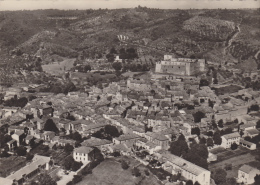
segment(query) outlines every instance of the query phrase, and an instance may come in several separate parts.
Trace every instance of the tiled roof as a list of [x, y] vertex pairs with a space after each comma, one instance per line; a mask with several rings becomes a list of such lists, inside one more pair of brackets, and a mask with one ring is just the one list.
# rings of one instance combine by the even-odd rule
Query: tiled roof
[[89, 147], [100, 146], [112, 143], [111, 141], [105, 139], [101, 139], [93, 137], [89, 139], [84, 141], [84, 142], [81, 143], [82, 147], [83, 146]]
[[84, 146], [80, 146], [82, 147], [76, 148], [75, 147], [74, 152], [79, 153], [83, 153], [87, 154], [91, 152], [92, 150], [93, 152], [93, 149], [89, 147]]
[[33, 160], [33, 162], [17, 171], [13, 174], [10, 175], [6, 178], [9, 179], [14, 180], [14, 179], [18, 180], [21, 179], [24, 174], [26, 175], [29, 174], [37, 169], [39, 165], [43, 165], [49, 162], [50, 160], [50, 158], [48, 157], [36, 155]]
[[251, 129], [244, 131], [251, 135], [255, 135], [260, 133], [259, 132], [257, 129]]
[[226, 140], [238, 137], [240, 137], [240, 134], [237, 132], [233, 133], [232, 133], [224, 135], [223, 136]]
[[[243, 166], [238, 169], [246, 173], [249, 173], [253, 170], [257, 170], [257, 169], [248, 165], [244, 164]], [[260, 172], [259, 169], [258, 171]]]
[[114, 139], [121, 141], [132, 140], [130, 139], [140, 138], [140, 136], [135, 134], [124, 134], [126, 135], [122, 135]]
[[209, 170], [207, 170], [192, 163], [180, 157], [170, 154], [163, 154], [163, 157], [170, 162], [191, 173], [198, 176], [199, 175], [204, 172]]

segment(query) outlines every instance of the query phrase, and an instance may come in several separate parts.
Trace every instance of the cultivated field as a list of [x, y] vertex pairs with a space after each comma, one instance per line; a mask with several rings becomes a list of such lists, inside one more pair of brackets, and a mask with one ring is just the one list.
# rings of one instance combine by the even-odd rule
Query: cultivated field
[[45, 65], [42, 65], [43, 71], [44, 71], [51, 74], [56, 75], [60, 75], [64, 74], [65, 71], [70, 70], [73, 66], [73, 62], [74, 64], [75, 59], [65, 59], [64, 61], [60, 62], [56, 62]]
[[0, 158], [0, 167], [1, 165], [0, 171], [0, 175], [1, 177], [5, 177], [9, 175], [10, 175], [11, 172], [16, 171], [20, 169], [26, 165], [26, 161], [25, 157], [13, 156], [11, 156], [7, 158]]
[[224, 169], [225, 166], [229, 164], [233, 165], [232, 166], [232, 170], [228, 170], [227, 173], [227, 177], [237, 177], [238, 169], [244, 164], [249, 163], [253, 161], [255, 161], [255, 157], [252, 154], [251, 155], [249, 150], [243, 148], [239, 148], [233, 151], [230, 149], [224, 150], [226, 149], [221, 148], [217, 148], [210, 151], [211, 152], [217, 155], [218, 159], [217, 161], [210, 164], [209, 165], [209, 170], [213, 171], [218, 168], [220, 168]]
[[[152, 185], [156, 185], [160, 184], [154, 176], [150, 173], [150, 175], [146, 176], [142, 170], [146, 168], [142, 165], [139, 167], [141, 174], [142, 175], [138, 177], [134, 177], [131, 172], [132, 168], [135, 166], [139, 166], [140, 164], [139, 162], [131, 158], [127, 158], [121, 157], [120, 158], [114, 159], [107, 159], [95, 168], [93, 169], [92, 174], [85, 176], [81, 182], [76, 185], [113, 185], [129, 185], [140, 184], [144, 185], [147, 184]], [[124, 158], [125, 161], [130, 162], [129, 166], [131, 166], [126, 170], [122, 169], [121, 164], [118, 160], [118, 159], [122, 159]]]

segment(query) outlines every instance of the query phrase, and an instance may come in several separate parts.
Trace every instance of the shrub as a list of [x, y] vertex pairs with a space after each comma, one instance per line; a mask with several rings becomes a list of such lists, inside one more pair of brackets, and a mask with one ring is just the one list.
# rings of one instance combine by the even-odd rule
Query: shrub
[[125, 170], [129, 168], [129, 166], [126, 161], [122, 160], [121, 165], [121, 167]]
[[65, 185], [72, 185], [75, 184], [71, 181], [70, 181]]
[[139, 169], [135, 167], [132, 169], [132, 175], [136, 177], [139, 177], [141, 174]]
[[75, 184], [81, 181], [82, 181], [82, 176], [78, 175], [74, 175], [72, 182]]
[[231, 149], [234, 150], [235, 150], [239, 147], [238, 146], [236, 143], [232, 143], [231, 145]]
[[150, 174], [151, 173], [147, 170], [144, 171], [146, 176], [149, 176]]

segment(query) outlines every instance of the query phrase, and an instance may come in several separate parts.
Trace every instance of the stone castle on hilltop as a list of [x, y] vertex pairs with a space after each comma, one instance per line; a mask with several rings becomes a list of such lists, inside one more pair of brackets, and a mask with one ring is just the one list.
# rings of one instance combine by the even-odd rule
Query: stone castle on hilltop
[[199, 72], [203, 72], [205, 69], [205, 59], [199, 59], [179, 58], [173, 58], [173, 56], [171, 55], [164, 55], [164, 60], [162, 61], [156, 62], [155, 73], [170, 74], [174, 75], [191, 76], [196, 74]]

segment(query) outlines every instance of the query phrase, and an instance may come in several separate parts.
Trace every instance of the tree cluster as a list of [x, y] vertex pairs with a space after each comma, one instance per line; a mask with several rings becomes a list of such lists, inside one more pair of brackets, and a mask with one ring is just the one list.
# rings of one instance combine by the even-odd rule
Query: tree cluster
[[72, 156], [68, 156], [64, 162], [63, 165], [66, 170], [69, 170], [76, 171], [83, 165], [82, 162], [78, 162], [74, 160]]
[[43, 130], [48, 131], [52, 131], [56, 133], [59, 131], [56, 125], [53, 121], [52, 119], [48, 119], [44, 125], [44, 126]]
[[7, 99], [4, 103], [5, 106], [14, 107], [21, 107], [21, 108], [25, 106], [28, 102], [28, 99], [24, 97], [17, 99], [17, 97], [13, 97], [15, 98], [12, 98], [8, 100]]
[[197, 111], [197, 112], [193, 114], [195, 124], [196, 123], [202, 122], [201, 121], [201, 119], [206, 117], [205, 113], [200, 111]]
[[112, 125], [106, 125], [104, 129], [101, 129], [92, 135], [94, 137], [96, 137], [102, 139], [112, 140], [112, 138], [117, 137], [119, 137], [122, 133], [118, 131], [117, 127], [116, 127]]

